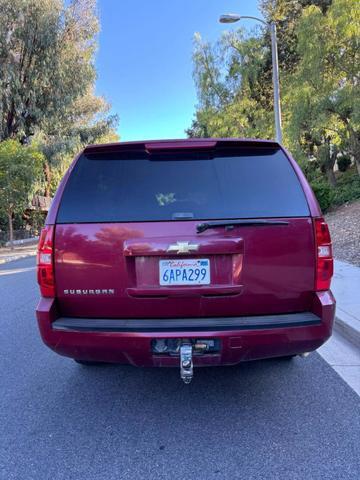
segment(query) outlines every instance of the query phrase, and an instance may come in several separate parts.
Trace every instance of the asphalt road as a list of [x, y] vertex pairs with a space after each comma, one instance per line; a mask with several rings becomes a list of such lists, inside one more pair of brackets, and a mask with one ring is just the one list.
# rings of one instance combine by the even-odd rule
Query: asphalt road
[[43, 345], [38, 334], [34, 311], [38, 296], [33, 258], [0, 266], [0, 480], [115, 479], [261, 479], [292, 480], [360, 479], [360, 399], [318, 354], [312, 354], [305, 360], [298, 358], [291, 362], [275, 360], [244, 364], [238, 367], [196, 370], [193, 383], [188, 386], [182, 384], [177, 369], [137, 369], [133, 367], [111, 366], [86, 368], [53, 353]]

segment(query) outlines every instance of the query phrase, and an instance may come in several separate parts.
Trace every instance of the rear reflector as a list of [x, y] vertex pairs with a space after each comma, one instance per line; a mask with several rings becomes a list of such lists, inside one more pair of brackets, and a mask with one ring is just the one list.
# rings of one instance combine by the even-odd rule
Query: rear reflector
[[40, 288], [41, 295], [45, 297], [55, 297], [55, 283], [54, 279], [53, 256], [53, 242], [54, 226], [46, 226], [42, 229], [38, 246], [37, 261], [37, 277]]
[[316, 265], [315, 288], [316, 291], [322, 291], [330, 289], [331, 280], [333, 273], [333, 261], [331, 241], [330, 233], [327, 225], [323, 218], [316, 218], [314, 221], [316, 246]]

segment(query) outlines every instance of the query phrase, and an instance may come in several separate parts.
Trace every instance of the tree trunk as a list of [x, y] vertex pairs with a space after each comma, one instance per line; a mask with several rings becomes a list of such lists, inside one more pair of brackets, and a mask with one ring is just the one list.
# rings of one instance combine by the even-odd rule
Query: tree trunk
[[335, 187], [337, 182], [336, 177], [334, 172], [333, 167], [330, 167], [326, 168], [326, 175], [329, 182], [332, 187]]
[[14, 249], [13, 226], [13, 219], [12, 212], [8, 212], [8, 217], [9, 233], [9, 237], [10, 247], [12, 251]]
[[325, 173], [329, 183], [333, 187], [335, 187], [337, 182], [336, 177], [334, 173], [334, 168], [337, 156], [338, 151], [335, 146], [331, 146], [329, 140], [325, 138], [325, 143], [319, 147], [318, 152], [319, 152], [318, 159], [320, 163], [321, 167], [323, 173]]
[[360, 177], [360, 136], [358, 132], [356, 132], [349, 124], [348, 129], [349, 127], [350, 137], [350, 150], [354, 158], [358, 174]]
[[360, 177], [360, 158], [355, 158], [355, 162], [358, 174]]
[[49, 197], [50, 196], [50, 192], [52, 175], [50, 167], [48, 162], [46, 161], [45, 160], [44, 167], [45, 185], [44, 195], [45, 197]]

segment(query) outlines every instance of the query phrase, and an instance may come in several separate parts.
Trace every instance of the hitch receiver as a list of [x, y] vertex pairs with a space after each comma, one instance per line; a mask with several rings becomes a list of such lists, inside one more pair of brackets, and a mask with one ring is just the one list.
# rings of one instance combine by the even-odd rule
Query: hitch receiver
[[193, 377], [193, 367], [192, 352], [193, 348], [191, 344], [182, 344], [180, 347], [180, 375], [185, 384], [189, 384]]

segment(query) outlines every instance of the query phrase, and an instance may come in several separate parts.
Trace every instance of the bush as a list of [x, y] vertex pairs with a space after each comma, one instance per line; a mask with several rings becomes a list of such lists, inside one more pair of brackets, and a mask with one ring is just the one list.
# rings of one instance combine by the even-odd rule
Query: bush
[[310, 180], [310, 183], [320, 205], [321, 211], [325, 211], [332, 205], [334, 197], [334, 190], [328, 183], [325, 179], [319, 178], [315, 178], [314, 180]]
[[323, 179], [319, 164], [316, 160], [308, 161], [310, 160], [304, 160], [299, 162], [299, 164], [308, 181], [311, 183], [316, 182]]
[[337, 158], [337, 164], [340, 172], [346, 172], [351, 165], [351, 160], [350, 156], [344, 155], [343, 155]]
[[355, 169], [349, 170], [340, 177], [339, 177], [337, 185], [334, 190], [333, 199], [333, 205], [340, 205], [344, 203], [360, 199], [360, 178]]

